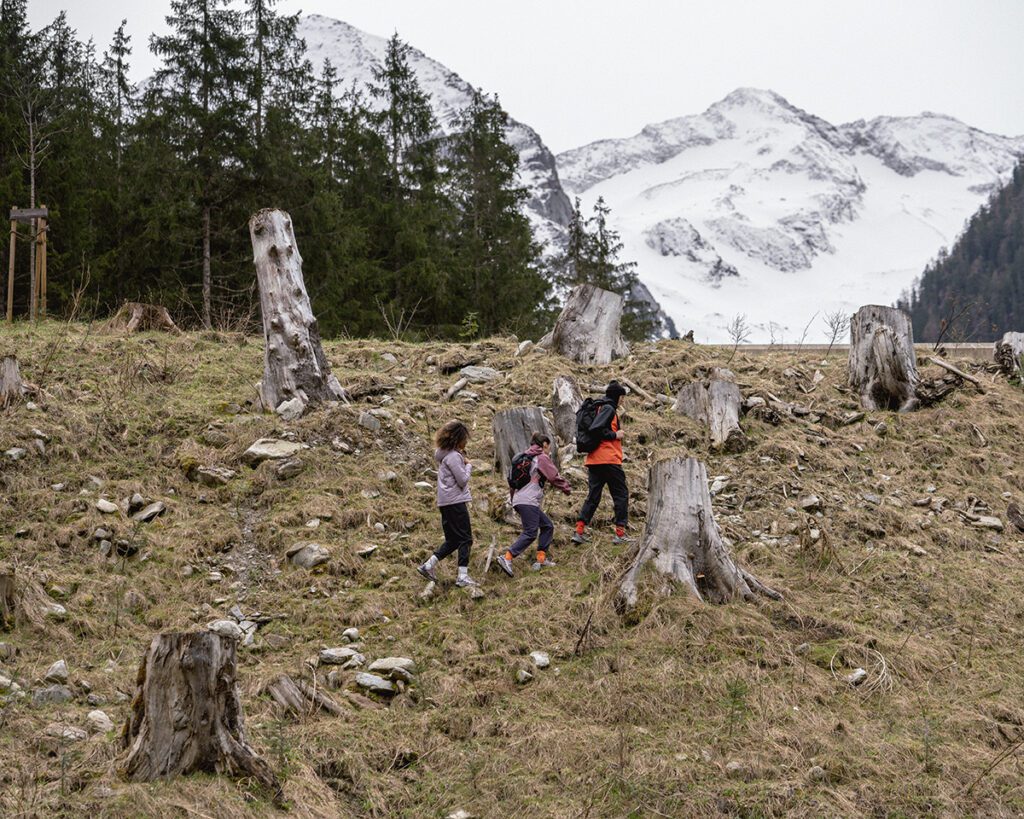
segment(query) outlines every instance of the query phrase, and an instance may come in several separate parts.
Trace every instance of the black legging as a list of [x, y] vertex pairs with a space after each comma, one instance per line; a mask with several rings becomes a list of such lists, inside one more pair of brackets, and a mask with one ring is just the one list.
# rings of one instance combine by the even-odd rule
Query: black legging
[[599, 504], [605, 484], [609, 489], [613, 502], [615, 526], [627, 526], [629, 494], [624, 471], [621, 466], [612, 464], [599, 464], [587, 467], [588, 475], [588, 493], [578, 517], [588, 526]]
[[458, 566], [468, 568], [472, 538], [471, 524], [468, 506], [465, 502], [440, 507], [442, 525], [445, 541], [434, 554], [439, 561], [458, 549]]

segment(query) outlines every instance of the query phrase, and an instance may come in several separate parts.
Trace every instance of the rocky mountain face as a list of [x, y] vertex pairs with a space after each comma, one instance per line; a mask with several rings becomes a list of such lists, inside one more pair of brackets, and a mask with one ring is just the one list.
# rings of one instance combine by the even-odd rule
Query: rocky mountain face
[[[558, 241], [571, 216], [571, 204], [560, 183], [554, 157], [535, 130], [525, 124], [510, 118], [506, 139], [519, 152], [521, 181], [531, 194], [525, 207], [539, 241], [546, 242]], [[387, 48], [387, 39], [364, 32], [342, 21], [315, 14], [302, 16], [298, 33], [306, 42], [309, 59], [318, 71], [327, 58], [337, 70], [343, 88], [355, 83], [360, 86], [371, 81], [373, 69], [381, 66]], [[435, 115], [443, 132], [450, 133], [452, 118], [470, 102], [473, 88], [468, 82], [442, 64], [413, 48], [409, 61], [423, 89], [430, 94]]]
[[793, 105], [775, 92], [740, 88], [702, 113], [648, 126], [631, 138], [599, 141], [557, 156], [561, 184], [589, 205], [601, 195], [611, 207], [613, 227], [621, 232], [627, 257], [639, 261], [638, 275], [682, 330], [695, 329], [698, 341], [727, 341], [725, 328], [735, 314], [746, 314], [755, 341], [797, 341], [806, 326], [809, 340], [826, 331], [819, 317], [833, 310], [853, 310], [865, 303], [889, 303], [895, 300], [940, 248], [952, 242], [965, 221], [1008, 176], [1024, 146], [1024, 139], [985, 134], [950, 117], [932, 114], [901, 118], [883, 117], [836, 126]]

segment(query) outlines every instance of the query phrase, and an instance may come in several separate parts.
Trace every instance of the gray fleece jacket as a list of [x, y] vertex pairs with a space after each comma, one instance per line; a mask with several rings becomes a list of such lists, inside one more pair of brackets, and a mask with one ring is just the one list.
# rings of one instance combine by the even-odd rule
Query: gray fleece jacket
[[437, 506], [441, 507], [471, 501], [471, 496], [468, 486], [471, 473], [471, 466], [460, 452], [453, 450], [444, 450], [438, 449], [435, 453], [435, 460], [438, 464], [437, 497]]

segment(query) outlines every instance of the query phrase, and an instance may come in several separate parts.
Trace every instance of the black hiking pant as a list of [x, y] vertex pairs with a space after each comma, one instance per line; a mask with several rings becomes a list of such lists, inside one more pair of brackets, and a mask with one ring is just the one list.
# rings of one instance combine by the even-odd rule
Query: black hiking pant
[[468, 504], [464, 502], [440, 507], [442, 525], [445, 541], [434, 554], [439, 561], [457, 550], [458, 554], [458, 566], [468, 568], [472, 538], [471, 524]]
[[629, 494], [624, 471], [620, 465], [608, 464], [598, 464], [587, 467], [588, 477], [588, 493], [579, 514], [579, 519], [589, 526], [601, 499], [603, 489], [607, 485], [613, 501], [615, 526], [627, 526]]

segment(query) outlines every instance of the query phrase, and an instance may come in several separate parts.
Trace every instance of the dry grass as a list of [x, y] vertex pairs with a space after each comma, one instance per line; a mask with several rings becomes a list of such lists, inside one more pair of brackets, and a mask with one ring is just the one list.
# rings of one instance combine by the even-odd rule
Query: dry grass
[[[548, 501], [557, 529], [554, 572], [485, 577], [486, 599], [476, 603], [445, 582], [433, 602], [423, 603], [414, 567], [440, 540], [433, 494], [412, 487], [432, 474], [430, 435], [443, 420], [458, 414], [474, 428], [468, 454], [478, 465], [491, 462], [491, 415], [512, 402], [545, 404], [552, 380], [567, 363], [539, 353], [516, 359], [514, 339], [492, 339], [469, 347], [354, 341], [326, 345], [339, 380], [367, 391], [354, 405], [323, 408], [292, 424], [246, 410], [263, 364], [260, 345], [241, 337], [144, 335], [126, 339], [53, 324], [1, 330], [0, 347], [16, 351], [28, 380], [47, 362], [40, 411], [17, 407], [0, 416], [0, 451], [27, 443], [35, 427], [50, 435], [46, 455], [0, 462], [0, 558], [17, 564], [35, 602], [42, 593], [68, 608], [63, 622], [34, 615], [0, 638], [20, 650], [0, 671], [32, 686], [55, 658], [66, 658], [74, 681], [85, 681], [117, 724], [124, 721], [139, 659], [154, 631], [200, 627], [234, 605], [285, 616], [261, 630], [255, 647], [239, 654], [248, 732], [281, 776], [295, 816], [443, 816], [461, 807], [479, 816], [1019, 815], [1024, 808], [1021, 762], [1012, 750], [1024, 731], [1019, 580], [1022, 542], [969, 527], [953, 507], [979, 498], [998, 517], [1024, 490], [1017, 444], [1024, 432], [1024, 393], [985, 374], [987, 395], [961, 389], [939, 406], [908, 416], [876, 415], [852, 426], [829, 428], [856, 404], [843, 390], [846, 362], [834, 354], [827, 366], [794, 353], [732, 359], [744, 392], [801, 403], [821, 419], [744, 420], [751, 446], [738, 456], [709, 455], [702, 430], [669, 410], [630, 401], [625, 422], [636, 535], [641, 531], [648, 463], [669, 453], [697, 454], [730, 483], [715, 499], [715, 514], [743, 564], [785, 595], [785, 601], [706, 607], [679, 596], [649, 601], [642, 617], [625, 622], [614, 613], [611, 594], [630, 553], [610, 543], [610, 505], [601, 506], [592, 544], [571, 548], [567, 539], [580, 495]], [[81, 687], [75, 701], [59, 707], [16, 700], [0, 708], [0, 812], [9, 817], [68, 814], [226, 817], [274, 814], [266, 796], [245, 782], [202, 776], [146, 786], [120, 780], [115, 735], [57, 747], [38, 742], [44, 725], [58, 719], [82, 726], [89, 707]], [[259, 689], [276, 672], [326, 679], [304, 662], [351, 625], [360, 626], [366, 656], [411, 655], [419, 667], [416, 686], [386, 709], [281, 721]], [[702, 367], [723, 363], [730, 352], [667, 342], [641, 347], [622, 366], [574, 370], [584, 384], [624, 374], [651, 392], [674, 392]], [[141, 552], [131, 559], [106, 560], [90, 537], [97, 526], [115, 523], [92, 505], [101, 492], [116, 501], [136, 491], [168, 503], [168, 513], [137, 533]], [[239, 467], [238, 457], [253, 439], [287, 433], [310, 445], [303, 474], [281, 482], [270, 467]], [[488, 501], [504, 493], [501, 476], [486, 471], [473, 478], [477, 573], [492, 537], [508, 544], [516, 530], [487, 515]], [[425, 362], [477, 359], [508, 374], [502, 382], [470, 386], [478, 401], [440, 401], [453, 379]], [[332, 561], [314, 574], [286, 566], [283, 552], [298, 541], [317, 541], [332, 549]], [[194, 463], [238, 468], [239, 476], [218, 490], [188, 482], [185, 471]], [[536, 648], [550, 653], [553, 666], [522, 687], [514, 678]], [[393, 413], [376, 435], [357, 426], [358, 411], [378, 405]], [[799, 512], [796, 498], [813, 493], [824, 503], [820, 518]], [[929, 494], [947, 499], [946, 510], [933, 513], [912, 503]], [[869, 673], [854, 689], [843, 680], [857, 666]], [[266, 644], [271, 633], [287, 638], [283, 649]], [[355, 552], [370, 543], [380, 547], [366, 560]], [[115, 536], [133, 535], [122, 520]]]

